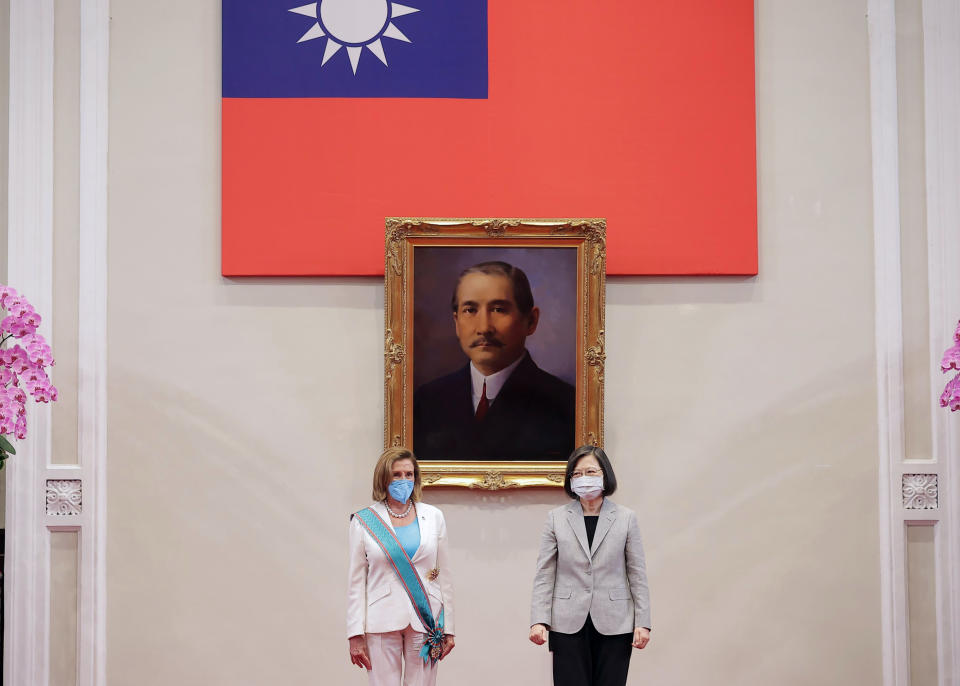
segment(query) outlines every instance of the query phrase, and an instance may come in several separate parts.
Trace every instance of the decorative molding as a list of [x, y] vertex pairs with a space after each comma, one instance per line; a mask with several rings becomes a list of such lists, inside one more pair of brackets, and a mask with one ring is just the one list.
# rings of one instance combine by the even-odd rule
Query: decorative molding
[[[78, 589], [77, 686], [106, 686], [106, 405], [107, 143], [109, 19], [109, 0], [80, 0], [79, 105], [78, 311], [78, 465], [51, 465], [51, 415], [49, 405], [30, 407], [30, 435], [18, 444], [18, 455], [7, 466], [7, 557], [4, 668], [4, 686], [43, 685], [49, 681], [49, 618], [50, 532], [66, 525], [81, 532]], [[54, 0], [10, 0], [10, 160], [8, 259], [8, 279], [43, 312], [53, 312], [53, 226]], [[49, 319], [40, 330], [49, 336]]]
[[392, 219], [388, 219], [387, 224], [386, 247], [386, 266], [399, 276], [401, 275], [404, 261], [400, 252], [403, 246], [403, 242], [411, 227], [406, 223], [402, 223]]
[[48, 479], [45, 487], [46, 515], [63, 516], [79, 515], [82, 511], [82, 481], [78, 479], [62, 479], [58, 480]]
[[487, 490], [498, 490], [537, 487], [548, 487], [555, 488], [562, 485], [564, 479], [565, 463], [530, 461], [502, 462], [460, 461], [453, 463], [440, 463], [429, 461], [420, 461], [422, 485], [433, 487], [458, 487]]
[[473, 222], [473, 226], [478, 226], [484, 228], [488, 236], [496, 238], [503, 237], [506, 233], [508, 228], [513, 228], [520, 225], [520, 220], [500, 219], [494, 219], [487, 221], [477, 221]]
[[78, 457], [84, 476], [84, 504], [80, 556], [77, 674], [77, 686], [106, 686], [106, 640], [107, 450], [107, 266], [108, 188], [109, 38], [110, 30], [109, 0], [81, 0], [80, 79], [80, 196], [78, 233]]
[[[53, 140], [54, 0], [10, 0], [9, 161], [8, 208], [8, 280], [44, 314], [53, 312]], [[51, 413], [49, 405], [31, 404], [28, 410], [29, 436], [17, 443], [18, 454], [7, 462], [5, 605], [3, 677], [5, 686], [47, 685], [49, 677], [49, 540], [41, 498], [51, 449]], [[49, 318], [39, 329], [49, 340], [51, 328]]]
[[[605, 287], [605, 220], [597, 218], [524, 219], [520, 218], [444, 218], [392, 217], [385, 220], [384, 354], [384, 445], [409, 444], [413, 431], [410, 401], [413, 396], [410, 378], [414, 358], [412, 275], [409, 265], [413, 263], [415, 250], [427, 246], [481, 246], [566, 247], [577, 249], [577, 359], [575, 444], [583, 444], [588, 435], [594, 444], [601, 445], [603, 428], [603, 403], [605, 352], [604, 331]], [[566, 462], [559, 459], [535, 461], [486, 460], [464, 461], [451, 456], [449, 460], [435, 459], [421, 465], [423, 483], [432, 486], [480, 488], [487, 490], [527, 487], [555, 487], [562, 482]]]
[[385, 266], [390, 269], [398, 276], [402, 275], [405, 262], [404, 247], [405, 240], [413, 231], [432, 233], [436, 233], [435, 222], [429, 219], [411, 218], [402, 218], [390, 217], [385, 220], [386, 234]]
[[902, 500], [904, 509], [911, 510], [925, 510], [938, 508], [938, 476], [934, 474], [903, 474], [902, 479]]
[[588, 245], [591, 246], [593, 253], [590, 262], [591, 273], [597, 273], [602, 270], [605, 270], [606, 230], [606, 219], [587, 219], [572, 222], [571, 227], [579, 231], [581, 235], [586, 237]]
[[385, 344], [385, 350], [384, 354], [385, 360], [385, 379], [388, 381], [393, 378], [394, 369], [398, 364], [402, 364], [405, 356], [404, 346], [394, 340], [392, 329], [386, 329]]
[[898, 139], [897, 67], [896, 60], [896, 16], [894, 0], [867, 0], [867, 21], [869, 42], [875, 297], [875, 327], [878, 435], [878, 493], [880, 565], [882, 661], [883, 686], [907, 686], [909, 679], [905, 577], [903, 560], [904, 534], [900, 508], [893, 505], [901, 497], [899, 480], [893, 481], [904, 459], [903, 357]]
[[[872, 129], [879, 454], [880, 576], [884, 686], [907, 686], [909, 679], [907, 624], [905, 525], [912, 520], [937, 523], [936, 570], [937, 626], [939, 686], [960, 684], [960, 501], [960, 430], [956, 418], [938, 408], [935, 393], [930, 394], [933, 454], [926, 474], [914, 474], [904, 449], [901, 269], [900, 244], [895, 2], [891, 0], [868, 0]], [[953, 267], [952, 256], [960, 252], [960, 198], [955, 191], [960, 184], [960, 6], [953, 0], [922, 0], [925, 134], [926, 222], [928, 269], [929, 335], [931, 390], [944, 383], [936, 365], [960, 314], [960, 276]]]
[[[943, 350], [950, 344], [954, 325], [960, 317], [960, 277], [955, 266], [955, 256], [960, 253], [960, 161], [960, 5], [954, 0], [922, 0], [923, 34], [925, 162], [930, 364], [931, 391], [944, 383], [938, 363]], [[938, 492], [936, 564], [938, 667], [940, 686], [960, 686], [960, 423], [957, 416], [940, 408], [936, 393], [930, 392], [933, 458], [938, 475]]]
[[497, 471], [489, 471], [484, 474], [482, 478], [468, 485], [471, 489], [494, 490], [499, 490], [515, 488], [519, 487], [519, 484], [512, 482], [506, 480], [501, 472]]
[[605, 330], [600, 330], [597, 335], [596, 344], [587, 348], [584, 359], [588, 365], [594, 368], [599, 383], [603, 384], [605, 379], [604, 374], [605, 361], [606, 357], [605, 352]]

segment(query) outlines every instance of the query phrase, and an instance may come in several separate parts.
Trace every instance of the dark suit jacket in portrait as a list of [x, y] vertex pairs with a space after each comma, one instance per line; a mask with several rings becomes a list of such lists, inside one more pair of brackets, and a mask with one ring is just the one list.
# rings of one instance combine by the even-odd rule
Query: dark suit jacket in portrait
[[475, 419], [469, 364], [453, 373], [424, 384], [414, 394], [413, 431], [414, 435], [413, 449], [420, 460], [566, 460], [574, 448], [576, 392], [572, 385], [540, 369], [527, 353], [504, 384], [481, 422]]

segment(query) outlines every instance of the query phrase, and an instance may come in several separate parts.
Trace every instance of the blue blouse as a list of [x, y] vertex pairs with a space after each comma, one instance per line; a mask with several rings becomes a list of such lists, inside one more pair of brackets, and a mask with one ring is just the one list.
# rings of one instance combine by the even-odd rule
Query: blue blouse
[[420, 544], [420, 530], [418, 520], [414, 519], [412, 523], [407, 525], [395, 527], [395, 532], [401, 545], [409, 557], [412, 559]]

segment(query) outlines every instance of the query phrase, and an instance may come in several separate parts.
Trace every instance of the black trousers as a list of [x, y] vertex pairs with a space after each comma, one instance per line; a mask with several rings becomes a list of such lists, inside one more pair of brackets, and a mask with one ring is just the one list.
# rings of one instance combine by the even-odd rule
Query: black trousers
[[549, 634], [549, 647], [553, 657], [553, 668], [554, 686], [625, 686], [627, 677], [632, 648], [632, 633], [605, 636], [597, 631], [588, 615], [584, 627], [574, 634], [565, 634], [552, 631]]

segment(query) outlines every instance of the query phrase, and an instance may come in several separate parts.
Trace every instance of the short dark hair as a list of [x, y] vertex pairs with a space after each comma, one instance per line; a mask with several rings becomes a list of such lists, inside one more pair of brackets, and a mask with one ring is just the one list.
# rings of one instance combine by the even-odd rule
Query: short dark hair
[[451, 302], [452, 310], [455, 314], [458, 310], [458, 300], [457, 295], [460, 284], [464, 276], [473, 273], [504, 276], [510, 280], [513, 287], [515, 301], [520, 312], [525, 315], [529, 315], [534, 306], [534, 300], [528, 279], [523, 270], [503, 261], [489, 261], [474, 265], [463, 270], [459, 275], [454, 287]]
[[590, 455], [594, 456], [597, 460], [603, 473], [603, 480], [604, 484], [603, 495], [608, 496], [613, 494], [617, 488], [617, 480], [609, 458], [602, 448], [591, 445], [584, 445], [575, 449], [568, 458], [565, 474], [564, 489], [568, 496], [573, 499], [578, 499], [577, 495], [572, 491], [570, 483], [571, 475], [580, 459]]

